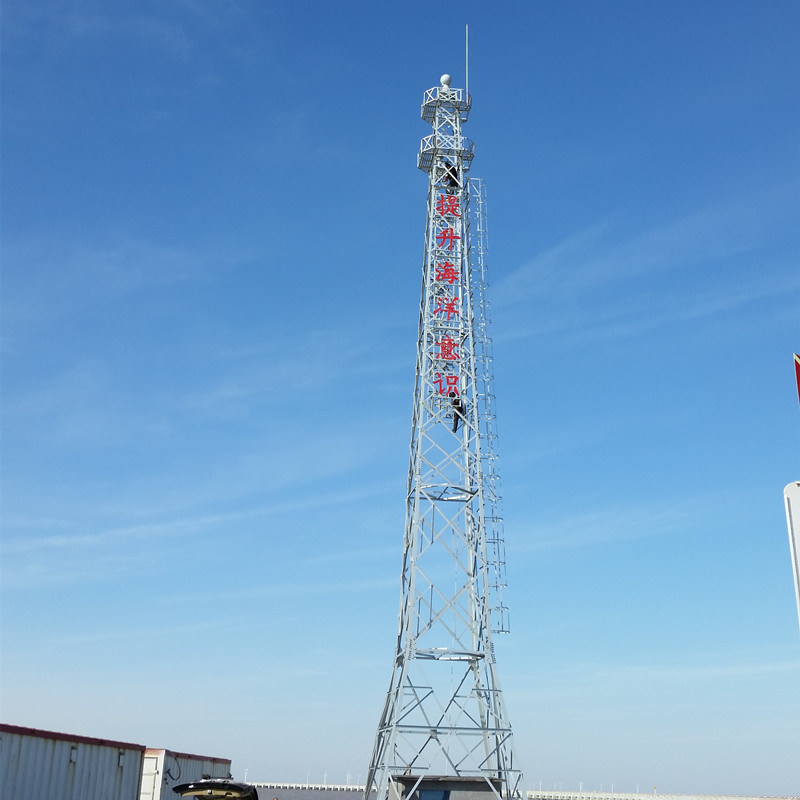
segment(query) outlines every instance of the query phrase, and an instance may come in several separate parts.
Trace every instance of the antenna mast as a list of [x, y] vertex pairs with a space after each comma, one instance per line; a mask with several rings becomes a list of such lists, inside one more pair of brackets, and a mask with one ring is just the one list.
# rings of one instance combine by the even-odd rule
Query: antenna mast
[[466, 23], [465, 30], [465, 90], [468, 97], [469, 97], [469, 27]]
[[[377, 732], [365, 788], [364, 800], [421, 800], [431, 789], [440, 798], [481, 794], [489, 800], [521, 796], [522, 775], [516, 764], [511, 728], [497, 677], [492, 633], [506, 628], [499, 595], [503, 580], [502, 532], [497, 477], [494, 468], [493, 398], [490, 385], [491, 358], [485, 297], [485, 193], [479, 180], [469, 178], [474, 145], [461, 134], [472, 104], [467, 90], [450, 88], [450, 75], [443, 75], [440, 86], [425, 91], [421, 117], [434, 128], [422, 141], [417, 165], [429, 175], [426, 229], [402, 566], [402, 597], [392, 674]], [[498, 603], [500, 620], [492, 618], [492, 601]]]

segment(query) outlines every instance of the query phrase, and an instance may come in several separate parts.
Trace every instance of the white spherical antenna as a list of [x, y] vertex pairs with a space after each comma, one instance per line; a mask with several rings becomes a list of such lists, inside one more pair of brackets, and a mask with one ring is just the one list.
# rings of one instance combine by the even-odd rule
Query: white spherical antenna
[[441, 76], [440, 81], [443, 87], [449, 88], [451, 83], [451, 77], [449, 74], [445, 74]]

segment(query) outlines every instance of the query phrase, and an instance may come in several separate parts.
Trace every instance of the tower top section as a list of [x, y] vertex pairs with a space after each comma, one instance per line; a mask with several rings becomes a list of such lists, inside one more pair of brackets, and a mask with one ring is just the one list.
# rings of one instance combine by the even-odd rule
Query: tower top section
[[418, 160], [418, 168], [430, 174], [438, 166], [459, 174], [458, 185], [463, 188], [466, 184], [464, 178], [472, 160], [474, 147], [473, 143], [462, 135], [461, 128], [462, 124], [467, 121], [471, 104], [471, 97], [465, 89], [451, 87], [451, 75], [445, 74], [440, 77], [440, 85], [427, 90], [424, 95], [420, 116], [433, 127], [433, 133], [422, 140]]
[[457, 113], [461, 122], [467, 121], [471, 104], [471, 97], [464, 89], [456, 88], [451, 88], [451, 75], [443, 74], [440, 79], [440, 86], [429, 89], [424, 94], [421, 113], [422, 119], [429, 123], [433, 124], [438, 109], [445, 108], [450, 111]]

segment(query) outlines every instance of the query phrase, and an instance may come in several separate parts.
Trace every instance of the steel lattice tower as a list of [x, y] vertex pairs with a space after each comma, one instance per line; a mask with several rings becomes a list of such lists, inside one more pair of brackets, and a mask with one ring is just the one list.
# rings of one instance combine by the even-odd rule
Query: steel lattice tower
[[481, 181], [469, 177], [474, 145], [461, 134], [472, 101], [466, 90], [450, 88], [450, 76], [444, 75], [440, 86], [425, 91], [421, 116], [434, 130], [422, 140], [417, 166], [429, 175], [427, 214], [402, 570], [402, 593], [396, 649], [390, 685], [378, 727], [365, 789], [365, 800], [384, 800], [400, 796], [395, 778], [418, 776], [414, 789], [425, 776], [484, 779], [497, 797], [519, 796], [522, 782], [513, 747], [512, 734], [496, 672], [492, 633], [506, 629], [506, 614], [499, 595], [504, 582], [504, 556], [497, 476], [495, 472], [491, 354], [484, 275], [486, 242], [485, 195]]

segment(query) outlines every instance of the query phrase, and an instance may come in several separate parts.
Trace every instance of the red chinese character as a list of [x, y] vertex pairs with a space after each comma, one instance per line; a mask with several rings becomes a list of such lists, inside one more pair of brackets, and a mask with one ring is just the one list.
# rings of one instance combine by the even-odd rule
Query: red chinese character
[[455, 283], [458, 279], [458, 275], [455, 269], [455, 265], [450, 262], [443, 262], [443, 263], [435, 265], [436, 271], [436, 281], [447, 282], [451, 284]]
[[452, 298], [448, 297], [439, 297], [437, 300], [437, 305], [433, 313], [437, 314], [441, 312], [446, 314], [446, 319], [449, 320], [452, 315], [458, 315], [459, 311], [457, 305], [459, 298], [457, 297]]
[[458, 375], [442, 375], [442, 373], [437, 372], [434, 382], [440, 395], [457, 396], [459, 395], [458, 386]]
[[441, 216], [447, 215], [460, 216], [459, 209], [459, 200], [456, 196], [442, 194], [436, 204], [436, 209]]
[[438, 357], [444, 360], [458, 360], [459, 356], [455, 348], [459, 345], [446, 334], [437, 345], [439, 352]]
[[459, 240], [461, 237], [456, 234], [453, 228], [445, 228], [436, 234], [437, 243], [440, 248], [444, 248], [446, 242], [449, 250], [453, 249], [454, 241]]

